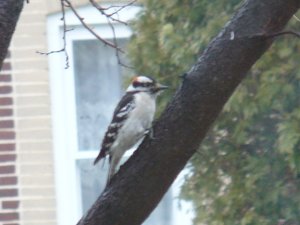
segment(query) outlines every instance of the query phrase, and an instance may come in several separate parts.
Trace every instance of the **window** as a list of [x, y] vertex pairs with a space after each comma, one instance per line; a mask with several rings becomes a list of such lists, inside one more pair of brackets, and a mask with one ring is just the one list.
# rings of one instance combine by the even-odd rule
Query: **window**
[[[84, 213], [88, 210], [103, 189], [106, 181], [108, 165], [101, 162], [94, 167], [93, 162], [98, 153], [101, 140], [111, 119], [112, 113], [124, 90], [122, 86], [126, 72], [118, 63], [115, 54], [115, 50], [100, 43], [89, 32], [82, 28], [77, 20], [67, 11], [67, 22], [76, 28], [67, 34], [67, 50], [69, 54], [70, 68], [65, 70], [65, 59], [63, 54], [50, 55], [49, 62], [52, 102], [53, 129], [57, 202], [58, 225], [74, 225]], [[177, 202], [173, 199], [178, 193], [178, 185], [175, 184], [165, 196], [159, 205], [143, 225], [170, 225], [189, 224], [192, 215], [186, 215], [186, 210], [191, 208], [187, 203], [183, 203], [180, 211]], [[94, 24], [95, 30], [103, 37], [107, 39], [113, 39], [112, 32], [105, 18], [99, 17], [98, 13], [94, 8], [85, 7], [78, 10], [88, 24]], [[62, 28], [59, 19], [61, 15], [51, 15], [48, 20], [49, 50], [61, 49], [61, 41]], [[120, 46], [125, 46], [131, 33], [128, 27], [121, 25], [115, 25], [115, 29], [117, 40]], [[124, 20], [128, 20], [138, 12], [139, 7], [131, 6], [120, 12], [119, 17]]]
[[[86, 212], [99, 194], [99, 187], [103, 188], [105, 184], [106, 171], [106, 167], [102, 169], [93, 166], [93, 157], [82, 157], [82, 153], [89, 151], [98, 153], [101, 140], [111, 119], [111, 116], [116, 105], [121, 96], [122, 84], [122, 71], [115, 56], [115, 50], [109, 47], [99, 44], [99, 40], [81, 40], [79, 41], [73, 41], [73, 52], [74, 78], [76, 105], [75, 103], [76, 111], [77, 143], [78, 147], [75, 156], [76, 165], [78, 172], [78, 176], [81, 189], [81, 199], [83, 212]], [[120, 41], [124, 46], [127, 39], [121, 39]]]

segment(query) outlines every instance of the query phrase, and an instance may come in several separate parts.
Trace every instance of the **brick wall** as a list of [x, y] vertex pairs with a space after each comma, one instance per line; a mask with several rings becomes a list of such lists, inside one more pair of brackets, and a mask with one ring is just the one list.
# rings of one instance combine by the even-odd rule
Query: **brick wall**
[[[11, 51], [11, 58], [14, 105], [15, 133], [15, 137], [17, 160], [16, 172], [18, 176], [19, 198], [20, 201], [19, 208], [20, 225], [56, 225], [56, 206], [55, 195], [53, 149], [52, 145], [51, 112], [47, 57], [36, 53], [36, 51], [47, 51], [46, 25], [47, 15], [47, 1], [35, 0], [30, 0], [30, 4], [25, 4], [10, 47]], [[14, 134], [5, 134], [9, 136]]]
[[19, 213], [19, 199], [18, 180], [16, 166], [16, 145], [15, 124], [14, 120], [13, 99], [13, 87], [11, 71], [12, 71], [10, 54], [9, 53], [4, 62], [2, 69], [0, 73], [0, 210], [0, 225], [18, 225], [20, 216]]

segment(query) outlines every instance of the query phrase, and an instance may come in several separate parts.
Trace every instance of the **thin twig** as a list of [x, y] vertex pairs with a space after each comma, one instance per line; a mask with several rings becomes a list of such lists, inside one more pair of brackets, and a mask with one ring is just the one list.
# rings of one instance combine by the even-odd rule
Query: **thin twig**
[[135, 3], [137, 0], [132, 0], [132, 1], [124, 5], [119, 7], [120, 8], [116, 10], [116, 11], [109, 15], [112, 16], [125, 8]]
[[128, 23], [124, 21], [114, 18], [113, 15], [114, 15], [121, 10], [125, 8], [125, 7], [130, 5], [134, 3], [135, 2], [137, 1], [135, 0], [123, 6], [120, 6], [120, 8], [114, 12], [110, 14], [106, 13], [106, 12], [110, 7], [105, 8], [101, 6], [94, 0], [90, 0], [90, 2], [101, 14], [105, 16], [112, 21], [120, 23], [126, 25], [128, 25]]
[[63, 2], [61, 0], [61, 6], [63, 17], [62, 15], [63, 25], [63, 46], [65, 54], [65, 69], [69, 68], [69, 56], [67, 51], [66, 48], [67, 43], [66, 42], [66, 36], [67, 28], [65, 14], [65, 7]]
[[293, 31], [289, 30], [285, 30], [287, 31], [282, 31], [274, 33], [266, 34], [268, 33], [259, 33], [249, 36], [239, 36], [234, 38], [234, 39], [251, 38], [259, 38], [263, 40], [268, 39], [276, 38], [280, 36], [287, 35], [292, 35], [297, 37], [300, 38], [300, 33], [298, 32]]
[[268, 35], [266, 35], [268, 39], [269, 38], [274, 38], [279, 36], [288, 35], [293, 35], [299, 38], [300, 38], [300, 33], [293, 31], [281, 31], [283, 32], [279, 32]]
[[[129, 24], [121, 20], [114, 18], [113, 16], [128, 6], [129, 6], [135, 3], [138, 0], [133, 0], [130, 2], [124, 5], [120, 6], [116, 6], [116, 5], [108, 7], [105, 8], [101, 6], [94, 0], [90, 0], [90, 2], [101, 14], [105, 16], [111, 20], [115, 22], [121, 23], [127, 25]], [[110, 14], [106, 12], [108, 10], [112, 8], [119, 8]]]
[[[113, 41], [115, 46], [119, 45], [117, 43], [117, 42], [115, 30], [114, 26], [112, 23], [112, 22], [116, 22], [128, 25], [126, 22], [116, 19], [111, 16], [111, 14], [107, 14], [105, 11], [113, 7], [117, 7], [122, 9], [136, 2], [136, 0], [133, 1], [125, 5], [121, 6], [113, 6], [105, 8], [101, 6], [94, 0], [90, 0], [90, 2], [102, 15], [106, 16], [107, 20], [108, 23], [112, 31], [113, 35]], [[127, 65], [122, 62], [120, 55], [118, 51], [116, 51], [116, 57], [118, 61], [118, 64], [126, 68], [133, 69], [132, 67]], [[117, 10], [120, 11], [120, 10], [121, 9]]]
[[[107, 18], [108, 23], [111, 28], [111, 29], [113, 33], [113, 41], [116, 46], [118, 45], [116, 36], [115, 29], [111, 21]], [[118, 61], [118, 64], [126, 68], [133, 69], [133, 68], [123, 63], [120, 56], [119, 51], [116, 50], [115, 53], [116, 53], [116, 57]]]
[[136, 0], [134, 0], [124, 5], [113, 5], [106, 7], [107, 8], [102, 7], [103, 10], [108, 10], [112, 8], [124, 8], [133, 4], [138, 1]]
[[47, 52], [36, 51], [36, 53], [43, 55], [50, 55], [51, 54], [63, 52], [65, 49], [63, 48], [59, 50], [55, 50]]
[[68, 53], [66, 49], [67, 44], [66, 41], [66, 34], [67, 32], [73, 30], [71, 29], [67, 29], [65, 14], [65, 7], [64, 0], [61, 0], [61, 7], [62, 15], [61, 19], [63, 22], [63, 38], [62, 36], [63, 42], [63, 47], [61, 49], [47, 52], [43, 52], [37, 51], [38, 54], [47, 55], [53, 54], [56, 53], [64, 52], [65, 54], [65, 69], [68, 69], [70, 65], [69, 64], [69, 57]]
[[66, 7], [69, 7], [74, 14], [78, 19], [83, 26], [95, 37], [106, 45], [110, 46], [110, 47], [114, 48], [118, 51], [124, 53], [124, 51], [113, 43], [104, 39], [97, 34], [88, 24], [84, 22], [84, 18], [81, 17], [76, 10], [69, 0], [62, 0], [65, 4]]
[[[107, 21], [112, 31], [113, 35], [113, 41], [116, 46], [118, 46], [116, 35], [115, 29], [113, 23], [112, 25], [112, 21], [107, 17]], [[121, 57], [119, 53], [119, 51], [115, 51], [117, 60], [118, 60], [118, 64], [124, 67], [129, 69], [133, 69], [132, 67], [127, 65], [122, 62]]]

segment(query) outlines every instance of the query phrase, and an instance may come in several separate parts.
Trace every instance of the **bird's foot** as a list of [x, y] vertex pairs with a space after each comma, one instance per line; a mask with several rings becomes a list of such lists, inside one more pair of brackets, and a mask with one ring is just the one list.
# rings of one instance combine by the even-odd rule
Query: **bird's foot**
[[147, 135], [148, 134], [150, 138], [151, 139], [155, 139], [154, 132], [153, 133], [153, 128], [150, 128], [145, 131], [145, 135]]

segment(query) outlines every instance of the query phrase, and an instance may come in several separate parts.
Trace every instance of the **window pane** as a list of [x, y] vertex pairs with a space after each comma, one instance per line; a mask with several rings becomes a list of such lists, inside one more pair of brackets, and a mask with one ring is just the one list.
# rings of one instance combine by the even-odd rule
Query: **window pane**
[[102, 161], [96, 165], [94, 167], [93, 163], [93, 159], [80, 159], [82, 160], [77, 160], [77, 167], [79, 174], [79, 176], [81, 191], [82, 207], [83, 213], [87, 212], [87, 211], [96, 200], [100, 194], [103, 190], [105, 186], [108, 167], [107, 163], [106, 162], [104, 166]]
[[173, 219], [172, 210], [172, 202], [173, 204], [172, 198], [172, 194], [170, 189], [165, 195], [159, 204], [155, 209], [150, 215], [147, 220], [142, 224], [145, 225], [171, 225], [173, 224], [172, 217]]
[[[73, 42], [74, 67], [75, 81], [76, 102], [77, 130], [79, 151], [98, 150], [100, 145], [101, 139], [105, 132], [107, 126], [110, 121], [114, 109], [121, 95], [121, 85], [122, 81], [121, 76], [121, 68], [117, 62], [115, 49], [103, 45], [97, 40], [82, 40]], [[124, 47], [126, 40], [119, 40], [119, 45]]]

